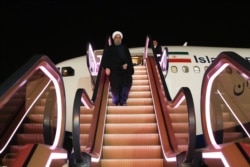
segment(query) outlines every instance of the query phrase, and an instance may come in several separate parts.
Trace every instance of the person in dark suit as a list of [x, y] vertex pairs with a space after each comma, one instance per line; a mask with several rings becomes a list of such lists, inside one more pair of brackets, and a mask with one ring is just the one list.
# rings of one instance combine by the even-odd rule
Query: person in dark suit
[[153, 54], [156, 55], [158, 61], [162, 60], [161, 59], [162, 53], [163, 53], [162, 48], [158, 43], [158, 41], [157, 40], [153, 40], [152, 43], [153, 47], [152, 45]]
[[129, 50], [126, 45], [122, 44], [123, 35], [120, 31], [116, 31], [112, 34], [113, 44], [114, 45], [108, 46], [108, 47], [104, 49], [102, 66], [105, 70], [106, 75], [110, 76], [109, 77], [112, 96], [112, 101], [113, 105], [126, 105], [127, 100], [130, 89], [132, 85], [132, 76], [134, 73], [134, 67], [132, 62], [132, 58]]

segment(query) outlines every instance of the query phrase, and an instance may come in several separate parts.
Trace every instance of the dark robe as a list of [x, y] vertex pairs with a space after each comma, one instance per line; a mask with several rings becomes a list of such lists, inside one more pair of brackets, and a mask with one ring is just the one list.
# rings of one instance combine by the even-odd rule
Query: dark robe
[[[134, 69], [132, 61], [131, 55], [128, 48], [124, 45], [122, 44], [120, 45], [114, 45], [110, 46], [104, 51], [103, 58], [103, 68], [109, 68], [111, 71], [111, 76], [109, 77], [113, 78], [115, 76], [121, 76], [121, 77], [125, 76], [125, 83], [127, 78], [128, 79], [130, 78], [127, 76], [130, 76], [134, 74]], [[127, 62], [128, 66], [126, 70], [125, 71], [122, 67], [123, 64], [126, 64]]]
[[[158, 61], [162, 60], [161, 59], [162, 53], [163, 53], [162, 48], [160, 45], [157, 45], [155, 48], [153, 45], [152, 51], [153, 49], [153, 54], [156, 56]], [[161, 54], [160, 55], [158, 58], [157, 54]]]
[[[110, 46], [104, 50], [102, 64], [103, 69], [108, 68], [111, 70], [110, 76], [109, 76], [112, 94], [119, 96], [120, 96], [121, 92], [124, 86], [125, 88], [126, 86], [126, 90], [129, 91], [131, 86], [132, 86], [132, 76], [134, 73], [134, 69], [132, 61], [131, 55], [128, 48], [124, 45], [123, 44], [119, 45], [114, 45]], [[128, 92], [126, 92], [121, 103], [126, 102], [128, 94]], [[122, 67], [123, 63], [128, 65], [126, 70], [125, 71]]]

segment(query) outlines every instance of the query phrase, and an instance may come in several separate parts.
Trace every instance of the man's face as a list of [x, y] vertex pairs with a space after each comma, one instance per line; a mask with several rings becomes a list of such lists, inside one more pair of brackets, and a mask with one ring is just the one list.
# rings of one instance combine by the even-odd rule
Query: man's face
[[157, 41], [154, 40], [153, 43], [154, 47], [155, 46], [157, 45]]
[[116, 45], [120, 45], [122, 41], [121, 37], [118, 33], [116, 36], [115, 34], [114, 41], [115, 46]]

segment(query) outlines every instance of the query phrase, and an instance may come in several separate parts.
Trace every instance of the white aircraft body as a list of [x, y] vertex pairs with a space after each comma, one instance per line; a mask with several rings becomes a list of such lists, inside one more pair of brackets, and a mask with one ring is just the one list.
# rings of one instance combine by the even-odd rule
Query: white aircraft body
[[[166, 47], [168, 51], [168, 70], [165, 79], [168, 89], [172, 99], [175, 97], [180, 88], [184, 87], [188, 87], [192, 94], [195, 106], [196, 126], [197, 142], [203, 140], [202, 131], [201, 114], [200, 110], [201, 88], [203, 76], [206, 69], [221, 52], [226, 51], [232, 51], [238, 54], [250, 62], [250, 48], [240, 48], [218, 47], [189, 46], [183, 45], [183, 46], [162, 46], [164, 51]], [[84, 88], [88, 94], [91, 99], [93, 92], [93, 86], [92, 84], [89, 70], [87, 66], [87, 57], [88, 56], [84, 55], [79, 57], [74, 58], [61, 62], [56, 65], [63, 73], [63, 68], [67, 69], [68, 67], [73, 68], [74, 74], [70, 76], [64, 76], [63, 78], [65, 87], [66, 101], [66, 131], [71, 132], [72, 130], [72, 118], [73, 104], [76, 91], [79, 88]], [[145, 47], [136, 47], [134, 48], [130, 48], [130, 50], [132, 57], [142, 57], [145, 51]], [[98, 50], [94, 50], [93, 52], [97, 66], [91, 68], [97, 68], [92, 71], [97, 73], [98, 69], [98, 63], [100, 63], [102, 51], [102, 49]], [[151, 50], [150, 48], [147, 50]]]

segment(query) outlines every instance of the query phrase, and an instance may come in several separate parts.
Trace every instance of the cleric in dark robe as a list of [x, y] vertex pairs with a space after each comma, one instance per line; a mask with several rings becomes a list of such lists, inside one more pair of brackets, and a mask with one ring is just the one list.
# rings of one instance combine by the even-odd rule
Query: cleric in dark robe
[[132, 76], [134, 73], [134, 69], [132, 61], [131, 55], [128, 48], [123, 43], [122, 45], [123, 34], [119, 31], [115, 31], [112, 35], [113, 42], [114, 44], [105, 48], [103, 55], [103, 59], [102, 66], [105, 70], [106, 75], [110, 76], [109, 77], [112, 96], [112, 103], [115, 105], [126, 105], [127, 100], [130, 89], [132, 85]]

